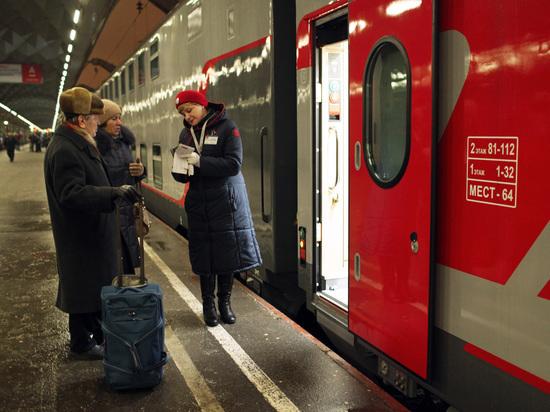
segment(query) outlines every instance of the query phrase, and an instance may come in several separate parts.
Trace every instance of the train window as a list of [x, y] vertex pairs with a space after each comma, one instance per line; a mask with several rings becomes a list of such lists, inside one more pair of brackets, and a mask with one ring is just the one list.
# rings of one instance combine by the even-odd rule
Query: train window
[[120, 79], [121, 85], [121, 94], [123, 97], [126, 93], [126, 69], [123, 69], [121, 73]]
[[160, 72], [159, 65], [159, 46], [158, 37], [151, 45], [149, 50], [150, 52], [150, 67], [151, 79], [154, 79], [158, 77]]
[[103, 88], [103, 98], [108, 99], [108, 89], [106, 84]]
[[[148, 155], [147, 146], [144, 144], [140, 144], [140, 160], [142, 164], [146, 167], [147, 167], [148, 161]], [[146, 176], [143, 180], [143, 182], [148, 182], [148, 178]]]
[[129, 77], [128, 82], [129, 90], [130, 92], [134, 90], [135, 86], [134, 81], [135, 72], [134, 71], [134, 62], [132, 61], [129, 65], [128, 69], [128, 73]]
[[410, 66], [407, 54], [403, 46], [397, 39], [390, 37], [384, 37], [375, 44], [368, 58], [364, 78], [363, 90], [365, 90], [363, 107], [364, 113], [363, 147], [365, 160], [369, 173], [378, 186], [385, 188], [391, 188], [399, 182], [404, 174], [408, 163], [410, 148]]
[[115, 99], [118, 99], [119, 97], [119, 78], [117, 75], [114, 80], [114, 95]]
[[235, 36], [235, 32], [234, 17], [235, 16], [234, 9], [229, 9], [227, 13], [227, 25], [228, 29], [227, 31], [228, 39], [232, 38]]
[[111, 80], [108, 85], [109, 87], [109, 95], [108, 99], [113, 99], [114, 94], [113, 93], [113, 83]]
[[187, 19], [188, 27], [188, 42], [195, 38], [199, 36], [202, 30], [202, 6], [200, 5], [192, 10], [189, 14]]
[[157, 188], [162, 189], [163, 184], [162, 169], [162, 165], [161, 146], [158, 144], [153, 144], [153, 176], [154, 186]]
[[144, 53], [141, 53], [138, 57], [138, 85], [142, 87], [145, 83], [145, 58]]

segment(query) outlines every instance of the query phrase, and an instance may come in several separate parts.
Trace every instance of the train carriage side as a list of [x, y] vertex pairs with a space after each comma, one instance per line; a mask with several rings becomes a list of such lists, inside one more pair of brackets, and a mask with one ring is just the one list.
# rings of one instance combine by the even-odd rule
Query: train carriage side
[[536, 1], [528, 2], [491, 0], [483, 3], [468, 0], [460, 3], [440, 0], [440, 107], [438, 145], [439, 154], [438, 239], [434, 351], [434, 382], [452, 401], [466, 410], [545, 410], [550, 404], [550, 279], [548, 272], [550, 265], [550, 208], [550, 182], [539, 178], [546, 175], [546, 155], [550, 149], [546, 108], [550, 93], [545, 77], [550, 67], [550, 30], [544, 17], [547, 8]]
[[[286, 23], [289, 14], [294, 16], [294, 1], [260, 2], [251, 7], [248, 1], [227, 1], [183, 3], [168, 16], [158, 29], [100, 90], [108, 93], [116, 78], [120, 88], [124, 76], [125, 94], [108, 96], [123, 106], [123, 122], [134, 131], [138, 139], [135, 154], [148, 166], [149, 176], [144, 185], [144, 194], [148, 208], [170, 226], [186, 231], [187, 219], [184, 208], [185, 187], [171, 177], [172, 156], [169, 150], [176, 145], [182, 125], [182, 118], [174, 108], [174, 96], [183, 89], [198, 89], [211, 101], [224, 103], [229, 115], [238, 125], [243, 144], [243, 162], [242, 171], [246, 181], [255, 228], [264, 263], [262, 267], [250, 273], [249, 284], [265, 294], [263, 283], [271, 275], [288, 278], [295, 274], [295, 215], [296, 211], [295, 122], [294, 30]], [[280, 63], [275, 70], [275, 61]]]
[[550, 92], [543, 79], [550, 63], [548, 27], [544, 23], [544, 11], [535, 3], [492, 1], [439, 2], [356, 1], [352, 2], [297, 1], [296, 26], [297, 33], [298, 233], [297, 261], [300, 286], [306, 291], [308, 307], [338, 347], [406, 394], [414, 397], [417, 382], [461, 410], [542, 410], [550, 404], [549, 253], [549, 181], [536, 179], [546, 175], [544, 157], [548, 152], [546, 104]]

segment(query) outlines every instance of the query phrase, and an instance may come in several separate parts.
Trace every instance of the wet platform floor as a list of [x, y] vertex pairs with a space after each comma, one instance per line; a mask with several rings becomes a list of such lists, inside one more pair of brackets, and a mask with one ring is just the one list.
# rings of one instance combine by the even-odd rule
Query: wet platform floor
[[238, 320], [236, 324], [207, 327], [203, 322], [198, 278], [190, 270], [186, 240], [156, 219], [146, 240], [146, 274], [149, 282], [159, 283], [163, 292], [166, 318], [166, 349], [170, 357], [161, 383], [154, 389], [116, 392], [107, 387], [101, 361], [72, 360], [68, 356], [68, 316], [54, 307], [57, 290], [56, 260], [43, 177], [43, 153], [34, 153], [24, 147], [15, 153], [15, 161], [11, 164], [5, 152], [0, 152], [0, 330], [5, 340], [0, 353], [0, 410], [5, 411], [353, 411], [405, 411], [404, 407], [333, 352], [237, 281], [234, 287], [231, 303]]

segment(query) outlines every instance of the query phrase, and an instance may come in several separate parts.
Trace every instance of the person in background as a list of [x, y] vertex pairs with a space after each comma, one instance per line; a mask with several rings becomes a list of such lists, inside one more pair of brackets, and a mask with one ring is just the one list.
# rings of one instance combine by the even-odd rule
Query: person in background
[[21, 141], [23, 136], [21, 132], [17, 132], [19, 133], [15, 136], [16, 144], [16, 150], [19, 151], [21, 150]]
[[134, 188], [128, 185], [112, 187], [107, 171], [107, 167], [98, 150], [94, 139], [99, 121], [99, 115], [104, 113], [101, 99], [84, 88], [76, 87], [62, 92], [59, 101], [61, 112], [60, 121], [44, 157], [44, 175], [53, 235], [55, 245], [59, 280], [56, 307], [69, 314], [70, 356], [83, 359], [102, 359], [104, 352], [101, 324], [101, 288], [109, 284], [118, 273], [117, 238], [114, 209], [116, 201], [122, 200], [132, 204], [140, 200], [140, 196]]
[[14, 136], [10, 133], [8, 133], [8, 135], [5, 141], [4, 140], [4, 145], [6, 148], [7, 154], [10, 160], [10, 162], [14, 162], [14, 157], [16, 145], [16, 141]]
[[230, 305], [230, 299], [235, 274], [263, 264], [253, 225], [244, 177], [241, 172], [242, 156], [242, 143], [237, 125], [228, 116], [223, 104], [208, 102], [206, 98], [197, 91], [187, 90], [179, 93], [175, 100], [176, 109], [184, 118], [184, 127], [179, 136], [179, 143], [193, 147], [194, 151], [184, 157], [193, 172], [188, 174], [172, 172], [174, 179], [183, 183], [190, 183], [185, 199], [185, 208], [188, 219], [188, 234], [189, 254], [193, 273], [199, 275], [204, 318], [206, 325], [215, 326], [220, 323], [215, 305], [215, 290], [217, 277], [217, 287], [218, 305], [222, 321], [229, 324], [236, 323], [236, 318]]
[[[135, 185], [147, 176], [146, 168], [141, 163], [138, 157], [134, 163], [130, 147], [135, 145], [136, 138], [130, 129], [122, 125], [122, 107], [108, 99], [103, 99], [104, 109], [104, 114], [99, 116], [100, 126], [95, 137], [98, 149], [108, 166], [108, 171], [111, 182], [114, 186]], [[125, 274], [135, 273], [135, 267], [140, 267], [140, 251], [132, 204], [125, 204], [120, 207], [121, 230], [128, 248], [123, 259], [123, 269]]]

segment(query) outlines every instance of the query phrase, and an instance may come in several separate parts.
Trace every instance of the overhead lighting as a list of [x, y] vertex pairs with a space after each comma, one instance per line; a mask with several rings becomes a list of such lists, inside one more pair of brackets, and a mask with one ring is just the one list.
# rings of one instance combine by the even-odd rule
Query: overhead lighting
[[[60, 81], [59, 90], [55, 111], [54, 117], [52, 125], [52, 129], [55, 129], [58, 118], [59, 110], [59, 99], [61, 94], [62, 94], [68, 72], [69, 64], [71, 56], [70, 55], [73, 49], [73, 44], [69, 44], [67, 48], [68, 53], [65, 58], [65, 62], [63, 66], [64, 71], [62, 72], [62, 76]], [[80, 14], [81, 14], [80, 10], [75, 10], [73, 21], [75, 25], [79, 22]], [[76, 29], [71, 29], [69, 36], [71, 41], [74, 41], [76, 37]]]
[[[43, 132], [47, 131], [37, 126], [16, 112], [12, 110], [7, 106], [1, 103], [0, 102], [0, 107], [29, 125], [32, 128], [38, 129], [39, 131]], [[4, 121], [4, 124], [7, 124], [7, 121]]]

